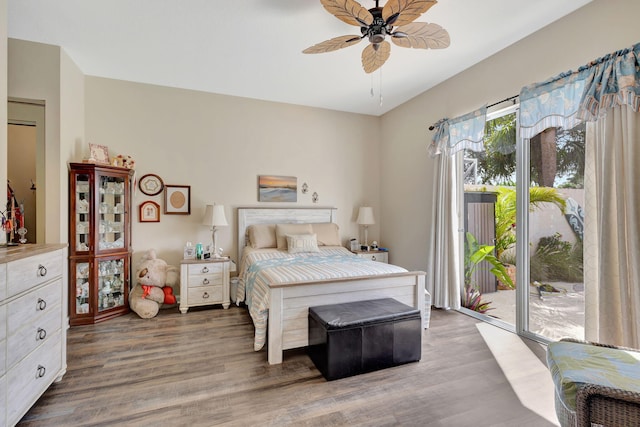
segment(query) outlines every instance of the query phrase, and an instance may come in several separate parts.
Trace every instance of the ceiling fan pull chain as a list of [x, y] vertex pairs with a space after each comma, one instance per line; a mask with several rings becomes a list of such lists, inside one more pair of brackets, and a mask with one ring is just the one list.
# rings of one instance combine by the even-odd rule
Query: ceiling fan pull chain
[[371, 75], [371, 81], [370, 94], [373, 99], [374, 95], [374, 87], [373, 89], [374, 83], [374, 78], [372, 73]]

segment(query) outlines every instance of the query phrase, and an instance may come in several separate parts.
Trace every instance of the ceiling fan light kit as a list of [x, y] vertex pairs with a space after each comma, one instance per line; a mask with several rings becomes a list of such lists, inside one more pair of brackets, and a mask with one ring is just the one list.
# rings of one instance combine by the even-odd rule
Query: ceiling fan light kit
[[362, 65], [365, 73], [372, 73], [381, 67], [390, 56], [391, 46], [385, 36], [390, 36], [393, 43], [401, 47], [428, 49], [441, 49], [450, 46], [450, 38], [448, 32], [439, 25], [431, 23], [412, 22], [438, 2], [434, 0], [388, 0], [383, 8], [379, 6], [379, 0], [375, 0], [376, 6], [368, 10], [354, 0], [320, 0], [325, 9], [342, 21], [348, 24], [360, 27], [361, 36], [348, 35], [336, 37], [317, 44], [304, 50], [304, 54], [313, 54], [330, 52], [359, 43], [363, 38], [367, 38], [370, 44], [362, 51]]

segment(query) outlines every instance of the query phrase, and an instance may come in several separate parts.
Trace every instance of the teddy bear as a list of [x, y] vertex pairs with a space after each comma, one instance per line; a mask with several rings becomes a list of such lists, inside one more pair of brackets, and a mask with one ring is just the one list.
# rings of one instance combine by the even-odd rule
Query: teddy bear
[[158, 313], [160, 308], [167, 308], [176, 304], [176, 298], [173, 294], [174, 287], [178, 285], [179, 279], [179, 273], [176, 267], [168, 265], [164, 260], [157, 258], [155, 250], [151, 249], [144, 255], [139, 264], [136, 271], [135, 276], [137, 283], [129, 295], [129, 303], [131, 310], [138, 314], [141, 318], [146, 319], [155, 317]]

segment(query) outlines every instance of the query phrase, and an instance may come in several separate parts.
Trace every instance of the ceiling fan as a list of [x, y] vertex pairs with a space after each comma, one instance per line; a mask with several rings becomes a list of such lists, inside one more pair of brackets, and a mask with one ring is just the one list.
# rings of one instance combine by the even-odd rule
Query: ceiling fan
[[356, 44], [365, 37], [369, 39], [370, 44], [362, 51], [362, 63], [365, 73], [371, 73], [380, 68], [390, 56], [391, 44], [384, 39], [388, 34], [396, 46], [426, 49], [441, 49], [449, 46], [450, 40], [448, 32], [440, 26], [434, 23], [412, 22], [436, 4], [437, 0], [388, 0], [383, 7], [379, 7], [379, 0], [375, 0], [376, 6], [368, 10], [354, 0], [320, 0], [325, 9], [342, 21], [351, 25], [360, 26], [361, 36], [346, 35], [330, 39], [305, 49], [302, 53], [311, 54], [330, 52]]

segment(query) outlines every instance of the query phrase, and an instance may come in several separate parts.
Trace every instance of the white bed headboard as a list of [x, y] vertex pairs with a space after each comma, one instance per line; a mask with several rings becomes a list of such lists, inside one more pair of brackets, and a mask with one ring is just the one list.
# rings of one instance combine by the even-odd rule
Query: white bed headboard
[[238, 256], [237, 260], [240, 262], [243, 250], [246, 244], [247, 229], [250, 225], [257, 224], [299, 223], [337, 223], [337, 208], [237, 208], [238, 239], [237, 242]]

